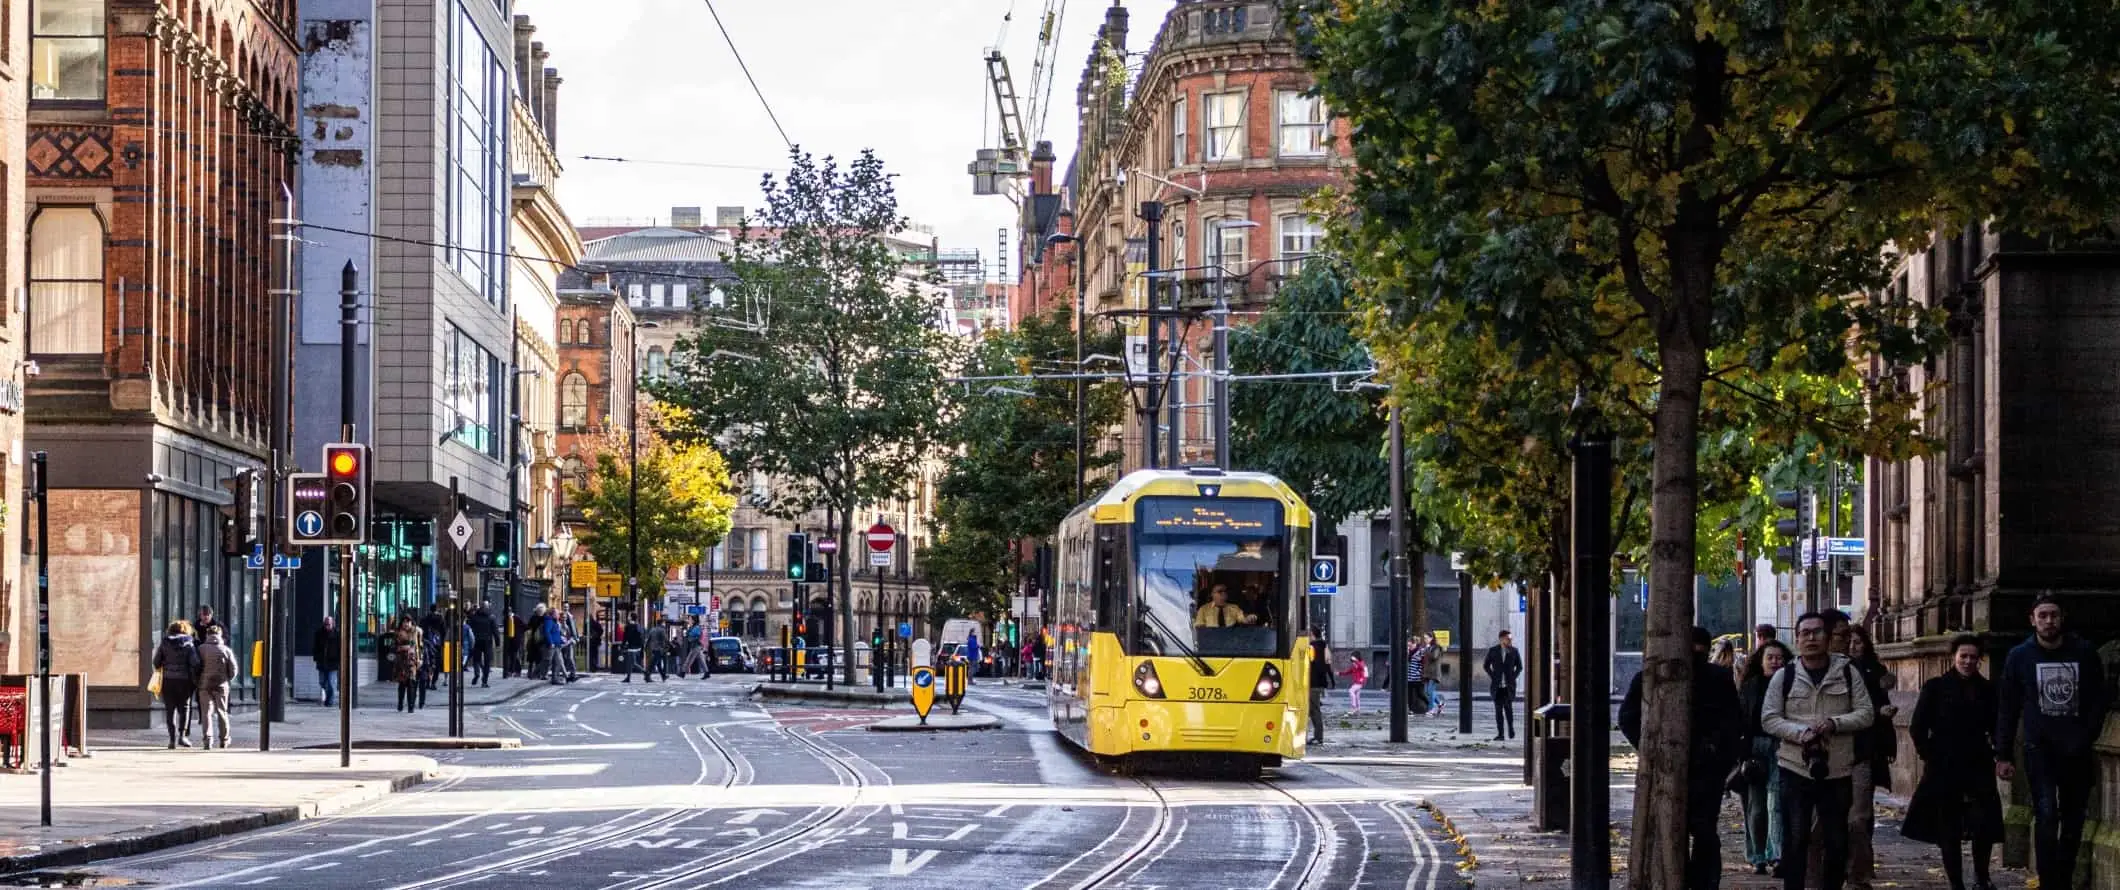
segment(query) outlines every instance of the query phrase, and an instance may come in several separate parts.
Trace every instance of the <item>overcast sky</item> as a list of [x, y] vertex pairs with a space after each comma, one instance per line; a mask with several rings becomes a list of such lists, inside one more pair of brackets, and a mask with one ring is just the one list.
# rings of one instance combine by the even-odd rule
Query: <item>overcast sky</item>
[[[810, 152], [848, 157], [872, 147], [898, 179], [898, 194], [904, 213], [935, 229], [944, 247], [977, 248], [992, 268], [998, 228], [1010, 225], [1013, 207], [1003, 196], [973, 196], [966, 168], [978, 148], [999, 146], [994, 109], [983, 58], [1014, 9], [1002, 43], [1022, 102], [1029, 103], [1042, 0], [713, 0], [720, 17], [788, 137]], [[715, 205], [760, 205], [759, 176], [785, 167], [785, 145], [701, 0], [515, 0], [516, 14], [529, 15], [562, 78], [558, 147], [565, 169], [559, 192], [577, 227], [608, 217], [666, 217], [671, 206], [702, 206], [710, 223]], [[1041, 132], [1054, 143], [1062, 167], [1073, 154], [1076, 123], [1074, 94], [1097, 27], [1112, 0], [1066, 0], [1058, 36], [1051, 111]], [[1124, 0], [1132, 15], [1128, 49], [1142, 52], [1176, 0]], [[734, 166], [740, 169], [583, 160], [581, 154]]]

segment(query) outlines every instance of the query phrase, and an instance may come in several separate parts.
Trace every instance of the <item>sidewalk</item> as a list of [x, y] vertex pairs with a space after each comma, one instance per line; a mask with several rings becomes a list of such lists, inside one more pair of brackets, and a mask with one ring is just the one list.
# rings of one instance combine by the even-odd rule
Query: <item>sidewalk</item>
[[222, 835], [340, 812], [374, 801], [433, 776], [439, 768], [431, 758], [404, 754], [359, 754], [348, 769], [340, 769], [336, 752], [257, 751], [253, 748], [222, 751], [142, 749], [99, 750], [92, 759], [73, 759], [53, 769], [53, 826], [40, 825], [41, 777], [36, 773], [0, 773], [0, 874], [77, 865], [95, 860], [132, 855]]
[[[1372, 712], [1367, 694], [1362, 715], [1350, 715], [1344, 691], [1327, 708], [1327, 743], [1313, 746], [1305, 762], [1360, 774], [1395, 787], [1422, 789], [1422, 804], [1467, 845], [1473, 866], [1468, 873], [1482, 886], [1549, 884], [1568, 880], [1569, 834], [1532, 831], [1533, 791], [1522, 783], [1523, 724], [1514, 741], [1494, 742], [1495, 726], [1491, 703], [1475, 701], [1473, 733], [1459, 735], [1456, 699], [1448, 699], [1443, 717], [1408, 716], [1408, 743], [1388, 743], [1385, 712], [1380, 708]], [[1906, 795], [1879, 793], [1874, 838], [1876, 870], [1874, 887], [1946, 887], [1936, 847], [1906, 840], [1898, 833]], [[1631, 839], [1636, 758], [1631, 748], [1615, 732], [1611, 760], [1611, 825], [1615, 886], [1623, 886]], [[1737, 796], [1725, 796], [1721, 820], [1725, 889], [1764, 890], [1781, 886], [1772, 876], [1756, 876], [1745, 860], [1741, 811]], [[2025, 888], [2028, 874], [1999, 867], [2000, 848], [1992, 878], [2001, 890]]]
[[[351, 728], [355, 742], [363, 747], [395, 746], [432, 747], [433, 741], [447, 737], [447, 685], [427, 692], [427, 707], [409, 714], [397, 711], [395, 683], [367, 683], [360, 686]], [[338, 707], [324, 707], [321, 703], [294, 701], [286, 705], [286, 721], [271, 724], [272, 745], [277, 751], [338, 744]], [[487, 687], [469, 687], [465, 699], [465, 741], [516, 735], [480, 709], [552, 687], [544, 681], [495, 676]], [[94, 730], [89, 735], [90, 750], [98, 755], [112, 749], [167, 748], [165, 716], [157, 711], [151, 728], [131, 730]], [[250, 708], [232, 715], [234, 753], [258, 753], [259, 709]], [[202, 735], [194, 725], [193, 742], [198, 745]]]

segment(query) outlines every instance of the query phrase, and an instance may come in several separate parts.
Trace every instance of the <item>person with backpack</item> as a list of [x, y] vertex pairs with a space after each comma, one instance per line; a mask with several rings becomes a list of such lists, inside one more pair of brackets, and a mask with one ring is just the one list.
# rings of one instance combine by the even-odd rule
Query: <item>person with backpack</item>
[[1873, 726], [1876, 712], [1865, 682], [1846, 656], [1831, 653], [1829, 624], [1825, 615], [1811, 611], [1797, 621], [1798, 661], [1781, 669], [1769, 683], [1761, 718], [1762, 729], [1780, 740], [1777, 763], [1781, 767], [1783, 836], [1782, 877], [1785, 890], [1804, 890], [1811, 830], [1815, 819], [1822, 839], [1819, 890], [1843, 890], [1847, 874], [1856, 739]]
[[204, 747], [211, 750], [217, 740], [221, 748], [230, 746], [231, 726], [229, 706], [229, 687], [239, 669], [234, 652], [223, 642], [221, 628], [213, 627], [208, 629], [196, 648], [199, 669], [196, 680], [196, 692], [203, 721]]
[[545, 641], [546, 661], [544, 671], [550, 685], [565, 685], [566, 668], [564, 664], [567, 639], [563, 625], [556, 611], [547, 611], [544, 618], [542, 633]]
[[683, 657], [680, 663], [679, 677], [688, 677], [694, 661], [699, 662], [703, 680], [711, 675], [711, 659], [708, 655], [707, 641], [702, 624], [698, 616], [689, 616], [683, 631]]
[[169, 625], [152, 658], [152, 667], [161, 672], [159, 696], [165, 708], [169, 748], [190, 747], [190, 712], [199, 662], [199, 656], [191, 633], [193, 628], [188, 622], [179, 619]]

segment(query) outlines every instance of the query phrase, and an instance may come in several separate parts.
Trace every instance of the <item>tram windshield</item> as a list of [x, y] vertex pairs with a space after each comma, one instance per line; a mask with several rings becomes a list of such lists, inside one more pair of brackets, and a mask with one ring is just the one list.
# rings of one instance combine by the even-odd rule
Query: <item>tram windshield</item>
[[1136, 629], [1139, 653], [1202, 657], [1274, 657], [1284, 651], [1288, 616], [1286, 585], [1281, 577], [1283, 528], [1279, 503], [1262, 499], [1151, 498], [1137, 504], [1137, 562], [1140, 616]]

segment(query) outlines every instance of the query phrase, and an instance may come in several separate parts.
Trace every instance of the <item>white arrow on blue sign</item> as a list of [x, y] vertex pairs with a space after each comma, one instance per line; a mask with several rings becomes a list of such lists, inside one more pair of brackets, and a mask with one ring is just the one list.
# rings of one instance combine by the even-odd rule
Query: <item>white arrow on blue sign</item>
[[1315, 595], [1335, 595], [1341, 580], [1341, 564], [1339, 556], [1315, 556], [1310, 559], [1308, 593]]
[[912, 636], [912, 625], [908, 622], [901, 622], [898, 626], [898, 632], [901, 639], [910, 639]]
[[[291, 557], [275, 552], [272, 556], [272, 566], [274, 570], [289, 571], [299, 569], [301, 562], [299, 555]], [[264, 568], [265, 563], [262, 545], [255, 545], [253, 550], [246, 558], [245, 564], [247, 569], [260, 570]]]
[[294, 526], [296, 533], [303, 537], [315, 537], [321, 533], [323, 526], [323, 520], [320, 513], [316, 511], [303, 511], [295, 517]]

